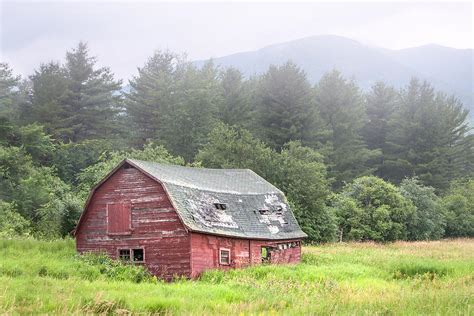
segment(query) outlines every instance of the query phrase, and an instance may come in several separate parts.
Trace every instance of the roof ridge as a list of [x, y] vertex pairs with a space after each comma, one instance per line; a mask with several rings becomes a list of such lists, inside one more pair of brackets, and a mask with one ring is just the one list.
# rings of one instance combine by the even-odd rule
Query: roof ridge
[[254, 171], [248, 168], [214, 168], [200, 167], [184, 166], [171, 163], [164, 163], [147, 160], [136, 159], [132, 158], [127, 158], [124, 160], [129, 161], [135, 161], [149, 163], [164, 166], [170, 166], [180, 168], [192, 169], [197, 170], [206, 170], [227, 171], [249, 171], [255, 174], [256, 174]]
[[174, 164], [158, 163], [139, 160], [128, 159], [129, 163], [141, 169], [162, 183], [172, 185], [205, 191], [238, 194], [257, 195], [275, 193], [283, 193], [278, 188], [250, 169], [216, 169], [179, 166]]

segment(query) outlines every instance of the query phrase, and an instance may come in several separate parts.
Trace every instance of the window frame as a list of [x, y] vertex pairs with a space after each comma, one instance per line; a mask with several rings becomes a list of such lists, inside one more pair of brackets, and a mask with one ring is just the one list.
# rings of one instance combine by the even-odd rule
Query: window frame
[[[121, 247], [117, 248], [117, 258], [122, 261], [124, 262], [133, 263], [145, 263], [146, 261], [146, 255], [145, 248], [143, 247], [131, 247], [133, 248], [127, 247]], [[134, 250], [142, 250], [143, 252], [143, 260], [141, 261], [134, 261]], [[122, 260], [120, 256], [120, 251], [122, 251], [123, 250], [128, 250], [129, 252], [129, 260]]]
[[[229, 266], [231, 263], [231, 250], [228, 248], [219, 248], [219, 263], [220, 265], [224, 265]], [[228, 254], [228, 261], [227, 263], [222, 261], [222, 251], [227, 252]]]
[[[118, 259], [121, 261], [125, 262], [129, 262], [131, 258], [131, 250], [128, 248], [118, 248], [117, 251], [118, 255]], [[123, 251], [128, 251], [128, 260], [123, 259], [121, 253]]]

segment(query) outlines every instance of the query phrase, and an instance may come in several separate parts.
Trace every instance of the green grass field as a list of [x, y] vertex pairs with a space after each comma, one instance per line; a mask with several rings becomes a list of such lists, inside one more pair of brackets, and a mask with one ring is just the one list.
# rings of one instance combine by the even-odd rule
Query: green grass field
[[100, 265], [100, 258], [84, 260], [76, 256], [72, 239], [48, 242], [31, 240], [0, 240], [0, 313], [13, 314], [23, 313], [78, 314], [90, 313], [117, 314], [133, 313], [171, 315], [179, 314], [190, 315], [212, 314], [227, 315], [241, 314], [245, 315], [372, 314], [403, 314], [474, 315], [474, 239], [464, 239], [438, 242], [400, 242], [384, 245], [368, 243], [333, 244], [305, 247], [302, 264], [289, 266], [260, 266], [227, 272], [215, 271], [207, 272], [199, 281], [179, 280], [173, 283], [164, 283], [149, 278], [139, 269], [118, 265], [106, 260]]

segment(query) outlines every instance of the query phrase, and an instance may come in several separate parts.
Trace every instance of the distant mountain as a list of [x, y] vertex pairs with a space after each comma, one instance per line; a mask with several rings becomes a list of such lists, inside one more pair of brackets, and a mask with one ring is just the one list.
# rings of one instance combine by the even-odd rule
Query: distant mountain
[[[334, 69], [338, 69], [347, 77], [355, 79], [361, 88], [367, 90], [377, 81], [381, 80], [389, 84], [399, 87], [406, 85], [413, 76], [431, 82], [438, 90], [451, 94], [455, 94], [471, 112], [471, 118], [474, 117], [474, 92], [473, 67], [474, 53], [473, 49], [457, 49], [435, 45], [429, 45], [399, 50], [391, 50], [365, 45], [354, 40], [338, 36], [326, 35], [310, 37], [273, 45], [254, 51], [238, 53], [213, 59], [216, 64], [225, 68], [231, 66], [238, 68], [247, 76], [257, 75], [266, 71], [271, 64], [282, 64], [290, 60], [300, 66], [307, 74], [310, 81], [317, 82], [323, 74]], [[196, 65], [202, 65], [205, 61], [197, 61]]]

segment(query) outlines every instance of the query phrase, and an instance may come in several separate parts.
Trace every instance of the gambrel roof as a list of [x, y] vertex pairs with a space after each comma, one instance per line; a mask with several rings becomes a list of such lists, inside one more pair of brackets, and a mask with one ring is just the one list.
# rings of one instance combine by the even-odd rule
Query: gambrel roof
[[187, 167], [130, 159], [126, 159], [118, 166], [128, 163], [162, 184], [183, 223], [190, 231], [248, 239], [268, 239], [277, 240], [284, 239], [303, 238], [307, 236], [300, 228], [284, 195], [280, 190], [249, 169], [214, 169]]

